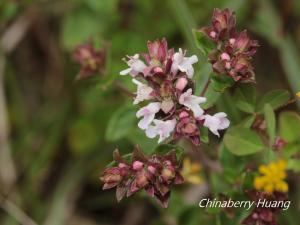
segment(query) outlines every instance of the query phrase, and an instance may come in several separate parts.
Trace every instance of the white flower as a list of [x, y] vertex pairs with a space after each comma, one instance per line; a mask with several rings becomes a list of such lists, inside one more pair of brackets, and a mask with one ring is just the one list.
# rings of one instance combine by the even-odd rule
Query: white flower
[[144, 62], [139, 59], [139, 54], [135, 54], [134, 56], [130, 56], [128, 57], [129, 59], [127, 62], [127, 66], [128, 64], [129, 68], [124, 70], [120, 72], [120, 75], [124, 75], [131, 74], [133, 77], [139, 74], [140, 72], [141, 74], [146, 67], [147, 69], [147, 67]]
[[155, 119], [154, 121], [153, 119], [154, 125], [149, 125], [149, 126], [146, 130], [146, 136], [150, 138], [155, 138], [158, 134], [159, 136], [158, 144], [159, 143], [161, 142], [170, 136], [171, 132], [175, 129], [176, 123], [176, 119], [164, 121]]
[[192, 94], [192, 90], [191, 88], [182, 94], [181, 95], [179, 99], [179, 103], [185, 106], [191, 110], [193, 111], [194, 115], [196, 118], [200, 117], [203, 113], [204, 112], [202, 108], [198, 105], [207, 101], [205, 97], [200, 97], [193, 95]]
[[185, 72], [189, 78], [192, 78], [194, 73], [194, 69], [192, 65], [193, 64], [199, 61], [196, 55], [194, 55], [190, 57], [185, 57], [185, 51], [184, 53], [180, 47], [179, 52], [178, 52], [173, 55], [173, 61], [171, 69], [172, 74], [176, 74], [179, 69], [181, 72]]
[[154, 90], [150, 87], [142, 83], [135, 79], [131, 80], [137, 85], [137, 88], [136, 97], [133, 103], [133, 104], [137, 104], [145, 100], [149, 100], [153, 98], [151, 95], [151, 94], [153, 91]]
[[154, 103], [150, 103], [146, 106], [140, 109], [136, 114], [137, 118], [143, 117], [144, 118], [140, 120], [138, 124], [139, 128], [143, 129], [143, 130], [147, 129], [150, 124], [153, 120], [155, 116], [156, 113], [160, 110], [161, 104], [160, 102], [152, 102]]
[[203, 115], [202, 118], [205, 119], [204, 124], [204, 126], [208, 127], [210, 131], [219, 137], [219, 135], [218, 130], [222, 130], [228, 128], [230, 124], [230, 122], [226, 117], [228, 116], [223, 112], [219, 112], [221, 113], [216, 113], [216, 114], [212, 116], [210, 115]]

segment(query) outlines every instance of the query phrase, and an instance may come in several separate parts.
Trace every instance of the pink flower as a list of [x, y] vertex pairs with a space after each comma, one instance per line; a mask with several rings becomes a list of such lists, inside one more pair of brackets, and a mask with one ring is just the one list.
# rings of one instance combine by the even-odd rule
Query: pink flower
[[135, 79], [131, 80], [137, 85], [137, 88], [136, 97], [133, 103], [133, 104], [137, 104], [145, 100], [149, 100], [153, 98], [153, 96], [151, 94], [154, 90], [150, 87], [142, 83]]
[[146, 133], [147, 137], [152, 138], [159, 136], [158, 144], [164, 140], [169, 137], [171, 132], [173, 132], [174, 129], [176, 124], [176, 119], [164, 121], [155, 119], [153, 121], [155, 125], [149, 125], [147, 129], [146, 128]]
[[230, 123], [230, 121], [226, 118], [227, 116], [225, 113], [222, 112], [218, 113], [217, 113], [212, 116], [210, 115], [205, 115], [201, 117], [205, 120], [203, 125], [209, 128], [210, 131], [219, 137], [220, 136], [218, 130], [223, 130], [229, 127]]
[[193, 64], [199, 61], [196, 55], [194, 55], [190, 57], [185, 57], [186, 52], [183, 52], [181, 48], [180, 47], [179, 52], [178, 52], [173, 55], [173, 63], [171, 68], [171, 72], [174, 74], [176, 74], [178, 70], [182, 72], [185, 72], [189, 78], [192, 78], [194, 73], [194, 69], [192, 65]]
[[156, 113], [160, 110], [161, 104], [160, 102], [154, 102], [150, 103], [146, 106], [140, 109], [136, 114], [137, 118], [143, 117], [138, 124], [139, 127], [144, 130], [148, 128], [149, 124], [150, 125], [154, 118]]
[[147, 67], [144, 62], [139, 59], [139, 54], [135, 54], [134, 56], [128, 56], [129, 60], [126, 62], [129, 67], [129, 68], [124, 70], [120, 72], [120, 75], [125, 75], [129, 74], [133, 76], [134, 77], [138, 75], [139, 73], [143, 73], [144, 69], [148, 68]]
[[190, 88], [180, 96], [179, 101], [180, 104], [185, 106], [189, 109], [193, 111], [194, 115], [196, 118], [200, 117], [203, 113], [204, 112], [202, 108], [198, 105], [207, 101], [205, 97], [200, 97], [193, 95], [192, 94], [192, 89]]

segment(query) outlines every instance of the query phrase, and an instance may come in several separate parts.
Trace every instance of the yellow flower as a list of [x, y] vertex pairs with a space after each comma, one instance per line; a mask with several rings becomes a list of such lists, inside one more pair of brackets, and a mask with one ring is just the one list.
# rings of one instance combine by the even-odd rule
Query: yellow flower
[[266, 165], [262, 165], [259, 167], [259, 171], [261, 175], [255, 178], [254, 181], [254, 185], [255, 189], [260, 190], [266, 191], [266, 192], [271, 194], [275, 191], [283, 192], [287, 192], [288, 190], [288, 185], [286, 181], [284, 180], [286, 177], [286, 164], [287, 164], [285, 160], [280, 160], [276, 162], [271, 162], [270, 164]]
[[190, 159], [189, 158], [185, 158], [183, 161], [183, 166], [181, 172], [182, 175], [186, 181], [192, 184], [198, 184], [202, 183], [202, 179], [199, 174], [199, 173], [201, 169], [201, 165], [198, 163], [192, 163]]
[[300, 91], [296, 93], [296, 97], [300, 99]]

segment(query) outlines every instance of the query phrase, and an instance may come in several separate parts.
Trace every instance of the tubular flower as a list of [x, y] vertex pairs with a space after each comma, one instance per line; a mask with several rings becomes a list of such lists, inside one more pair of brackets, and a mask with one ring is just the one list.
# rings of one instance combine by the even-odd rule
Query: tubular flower
[[105, 169], [101, 178], [100, 178], [104, 184], [103, 189], [108, 189], [116, 187], [116, 197], [119, 202], [125, 195], [128, 197], [143, 189], [150, 197], [154, 197], [162, 207], [166, 208], [168, 205], [168, 201], [170, 197], [171, 189], [174, 185], [180, 184], [184, 181], [179, 171], [179, 164], [177, 160], [175, 151], [171, 151], [165, 155], [159, 155], [155, 154], [151, 156], [146, 156], [137, 146], [132, 155], [131, 162], [126, 162], [120, 155], [117, 149], [114, 153], [114, 161], [118, 164], [116, 167], [112, 167]]
[[104, 71], [105, 63], [106, 53], [105, 49], [100, 50], [96, 50], [93, 46], [92, 43], [85, 43], [87, 44], [78, 45], [74, 51], [73, 56], [74, 60], [80, 64], [81, 65], [81, 69], [79, 73], [76, 78], [76, 80], [80, 80], [91, 76], [97, 73], [100, 73]]
[[202, 183], [202, 179], [199, 173], [201, 170], [201, 166], [199, 163], [191, 162], [190, 158], [186, 158], [183, 160], [183, 164], [182, 168], [181, 173], [186, 182], [188, 182], [192, 184], [198, 184]]
[[282, 192], [287, 192], [288, 190], [288, 185], [286, 181], [284, 180], [286, 177], [286, 161], [284, 160], [280, 160], [276, 162], [271, 162], [270, 164], [266, 165], [262, 165], [259, 167], [259, 171], [261, 175], [255, 178], [254, 181], [254, 185], [255, 189], [260, 190], [262, 190], [270, 194], [271, 194], [275, 191]]
[[222, 75], [225, 74], [231, 77], [236, 81], [245, 82], [254, 82], [255, 78], [253, 68], [251, 63], [253, 55], [255, 54], [258, 46], [258, 42], [249, 38], [246, 29], [240, 33], [236, 32], [236, 21], [234, 13], [225, 8], [225, 10], [215, 9], [212, 19], [212, 25], [209, 27], [205, 27], [199, 30], [203, 33], [211, 40], [216, 43], [216, 48], [210, 52], [208, 57], [214, 71], [215, 72]]
[[[172, 49], [168, 49], [167, 40], [163, 39], [152, 42], [148, 41], [148, 53], [136, 54], [125, 61], [129, 67], [119, 73], [122, 75], [130, 75], [134, 77], [133, 81], [137, 86], [136, 96], [134, 100], [134, 104], [146, 101], [151, 101], [147, 105], [141, 108], [136, 114], [137, 118], [141, 118], [138, 124], [139, 128], [143, 129], [148, 137], [153, 138], [159, 135], [159, 143], [170, 137], [177, 139], [184, 136], [190, 138], [193, 143], [197, 145], [200, 144], [199, 133], [199, 126], [203, 126], [203, 119], [202, 117], [205, 113], [200, 104], [206, 103], [206, 98], [195, 95], [194, 81], [193, 80], [194, 70], [193, 66], [198, 60], [197, 55], [187, 56], [186, 51], [181, 49], [177, 52]], [[142, 56], [143, 60], [139, 57]]]
[[296, 93], [296, 97], [300, 99], [300, 91]]

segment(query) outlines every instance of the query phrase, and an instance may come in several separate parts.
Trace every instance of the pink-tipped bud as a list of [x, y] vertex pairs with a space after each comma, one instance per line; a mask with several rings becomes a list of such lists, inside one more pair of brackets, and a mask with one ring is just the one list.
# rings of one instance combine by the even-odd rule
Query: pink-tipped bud
[[216, 38], [216, 32], [215, 31], [211, 31], [209, 34], [210, 37], [212, 38]]
[[142, 162], [138, 161], [134, 161], [133, 164], [133, 169], [136, 170], [141, 170], [142, 169], [144, 164]]
[[226, 53], [224, 53], [226, 52], [222, 53], [220, 57], [221, 57], [221, 60], [224, 60], [229, 61], [230, 60], [230, 56]]
[[229, 42], [232, 46], [234, 44], [236, 40], [234, 38], [230, 38], [232, 39], [229, 39]]
[[163, 72], [162, 68], [159, 67], [155, 67], [153, 71], [155, 72], [153, 73], [163, 73]]
[[277, 150], [281, 150], [287, 143], [284, 139], [280, 137], [276, 137], [275, 142], [273, 146], [273, 148]]
[[179, 115], [180, 119], [181, 119], [185, 118], [189, 116], [188, 112], [184, 111], [182, 111]]
[[231, 63], [230, 62], [226, 62], [225, 64], [225, 68], [228, 69], [232, 68], [231, 67]]
[[181, 91], [185, 88], [188, 83], [188, 80], [186, 78], [182, 77], [178, 79], [176, 83], [176, 89], [180, 90]]
[[119, 163], [118, 167], [121, 168], [126, 168], [128, 166], [124, 163]]
[[138, 172], [136, 176], [136, 183], [139, 188], [141, 188], [147, 185], [148, 184], [148, 180], [146, 175], [145, 172]]
[[174, 171], [170, 168], [164, 168], [162, 171], [162, 176], [165, 181], [167, 181], [174, 178], [175, 176], [175, 175]]
[[157, 169], [153, 166], [149, 165], [148, 168], [147, 168], [150, 173], [155, 174], [156, 170]]

